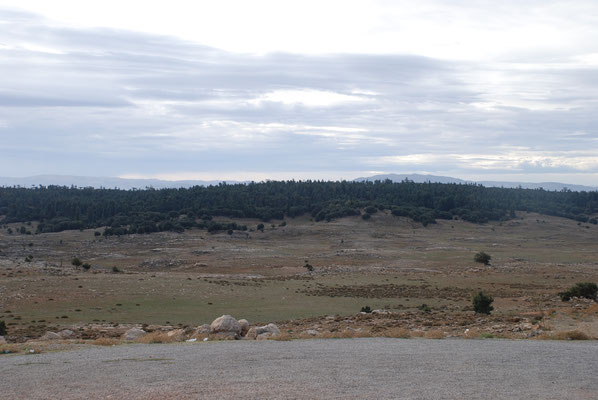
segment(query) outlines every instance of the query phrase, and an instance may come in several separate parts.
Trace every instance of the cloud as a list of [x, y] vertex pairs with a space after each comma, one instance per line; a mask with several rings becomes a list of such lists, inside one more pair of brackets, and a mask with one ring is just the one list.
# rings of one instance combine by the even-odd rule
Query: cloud
[[5, 77], [0, 95], [0, 132], [3, 154], [0, 167], [5, 175], [49, 173], [108, 175], [172, 176], [176, 174], [231, 174], [249, 170], [257, 176], [280, 176], [280, 171], [338, 175], [345, 171], [359, 175], [371, 170], [395, 172], [423, 171], [437, 174], [508, 173], [598, 173], [598, 118], [596, 114], [598, 78], [594, 56], [598, 51], [563, 55], [555, 61], [540, 57], [479, 62], [443, 60], [407, 54], [306, 54], [270, 53], [258, 55], [232, 53], [171, 37], [102, 28], [86, 29], [60, 26], [30, 13], [3, 12], [0, 23], [0, 74]]

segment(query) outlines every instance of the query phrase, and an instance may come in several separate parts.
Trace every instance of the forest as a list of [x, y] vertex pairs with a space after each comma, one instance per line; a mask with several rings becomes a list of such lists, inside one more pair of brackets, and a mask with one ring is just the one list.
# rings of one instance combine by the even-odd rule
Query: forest
[[598, 192], [547, 191], [542, 189], [498, 188], [470, 184], [415, 183], [410, 181], [394, 182], [389, 180], [372, 182], [328, 181], [273, 181], [233, 185], [222, 183], [216, 186], [156, 190], [151, 188], [140, 190], [99, 189], [57, 186], [19, 187], [0, 187], [0, 215], [2, 224], [39, 221], [36, 233], [53, 232], [74, 229], [103, 228], [103, 236], [164, 231], [182, 232], [186, 229], [197, 228], [206, 229], [211, 232], [222, 231], [246, 230], [247, 226], [233, 222], [216, 222], [212, 217], [255, 218], [264, 222], [308, 215], [316, 221], [328, 221], [347, 216], [360, 216], [364, 219], [381, 210], [389, 210], [393, 215], [407, 217], [426, 226], [440, 219], [459, 219], [475, 223], [505, 220], [515, 217], [515, 211], [529, 211], [596, 224], [597, 220], [592, 216], [598, 212]]

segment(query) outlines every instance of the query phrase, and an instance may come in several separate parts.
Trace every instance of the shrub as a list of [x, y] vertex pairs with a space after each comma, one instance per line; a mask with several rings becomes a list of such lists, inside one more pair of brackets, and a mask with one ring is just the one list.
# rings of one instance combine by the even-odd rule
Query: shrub
[[0, 336], [5, 336], [7, 332], [6, 327], [6, 325], [4, 321], [0, 321]]
[[73, 266], [79, 267], [80, 266], [83, 264], [81, 260], [77, 257], [74, 257], [71, 262]]
[[114, 266], [113, 268], [112, 266], [112, 272], [115, 273], [120, 273], [121, 271], [118, 267]]
[[371, 307], [369, 305], [365, 305], [367, 306], [362, 307], [360, 311], [363, 312], [367, 313], [371, 313], [372, 311]]
[[430, 308], [427, 304], [423, 303], [422, 305], [417, 307], [417, 308], [425, 313], [430, 313], [431, 311], [431, 306]]
[[369, 213], [365, 213], [362, 215], [362, 219], [365, 220], [367, 220], [371, 218], [371, 215]]
[[303, 266], [310, 272], [314, 271], [314, 267], [311, 264], [307, 263]]
[[475, 262], [481, 263], [485, 265], [489, 265], [490, 264], [491, 256], [488, 254], [484, 252], [479, 252], [475, 254], [474, 259]]
[[596, 283], [588, 282], [580, 282], [566, 291], [558, 293], [562, 301], [569, 301], [573, 297], [578, 297], [592, 299], [596, 300], [598, 292], [598, 287]]
[[91, 266], [89, 263], [83, 263], [82, 266], [83, 269], [87, 271], [88, 270], [92, 267]]
[[262, 233], [264, 230], [264, 225], [265, 224], [261, 223], [257, 225], [257, 230], [260, 230]]
[[477, 295], [473, 297], [473, 305], [475, 313], [484, 314], [490, 314], [493, 309], [491, 305], [494, 300], [491, 296], [487, 295], [480, 291]]

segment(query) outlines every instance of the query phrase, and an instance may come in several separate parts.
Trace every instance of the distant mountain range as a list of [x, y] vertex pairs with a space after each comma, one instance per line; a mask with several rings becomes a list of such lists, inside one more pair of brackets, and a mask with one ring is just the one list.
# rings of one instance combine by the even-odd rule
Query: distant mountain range
[[566, 188], [572, 191], [597, 191], [598, 187], [554, 182], [542, 182], [538, 183], [526, 182], [513, 182], [491, 181], [469, 181], [456, 178], [423, 174], [384, 174], [365, 177], [354, 179], [359, 182], [366, 181], [384, 180], [389, 179], [394, 182], [400, 182], [406, 179], [419, 183], [431, 182], [436, 183], [445, 183], [468, 184], [474, 183], [489, 187], [495, 187], [514, 188], [521, 187], [527, 189], [535, 189], [542, 188], [551, 191], [559, 191]]
[[[41, 185], [45, 186], [52, 185], [101, 188], [138, 189], [144, 189], [150, 187], [157, 189], [168, 188], [186, 188], [194, 186], [205, 186], [216, 185], [222, 182], [217, 180], [204, 181], [200, 180], [189, 180], [171, 181], [155, 179], [131, 179], [112, 177], [94, 177], [59, 175], [39, 175], [35, 176], [18, 178], [0, 177], [0, 186], [15, 186], [28, 187]], [[542, 188], [551, 191], [559, 191], [565, 188], [574, 191], [597, 191], [598, 187], [552, 182], [543, 182], [539, 183], [523, 182], [479, 181], [469, 181], [456, 178], [423, 174], [384, 174], [358, 178], [354, 180], [358, 182], [390, 179], [394, 182], [400, 182], [406, 179], [419, 183], [431, 182], [435, 183], [478, 184], [488, 187], [498, 187], [513, 188], [520, 187], [528, 189]], [[247, 183], [247, 181], [225, 181], [230, 184], [241, 183]]]

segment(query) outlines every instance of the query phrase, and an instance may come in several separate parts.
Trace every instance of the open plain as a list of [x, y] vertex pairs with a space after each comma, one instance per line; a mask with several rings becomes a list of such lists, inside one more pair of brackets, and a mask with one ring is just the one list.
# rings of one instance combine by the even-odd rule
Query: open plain
[[[126, 328], [137, 325], [150, 330], [191, 329], [224, 314], [248, 319], [251, 324], [277, 322], [286, 338], [376, 336], [477, 337], [481, 335], [510, 338], [594, 338], [598, 336], [598, 306], [591, 300], [561, 301], [557, 294], [579, 281], [598, 281], [598, 227], [566, 219], [522, 212], [513, 220], [483, 224], [441, 220], [425, 227], [408, 219], [378, 211], [368, 222], [354, 216], [327, 222], [312, 222], [308, 217], [268, 222], [263, 232], [256, 229], [258, 220], [242, 220], [249, 228], [247, 232], [213, 233], [195, 229], [180, 233], [159, 233], [113, 237], [98, 236], [91, 230], [38, 234], [7, 233], [7, 229], [0, 230], [0, 318], [7, 323], [9, 343], [22, 343], [41, 337], [46, 331], [73, 330], [75, 339], [119, 338]], [[489, 316], [473, 314], [470, 298], [481, 289], [495, 298], [493, 314]], [[472, 255], [481, 250], [493, 256], [489, 266], [475, 263]], [[91, 265], [89, 270], [70, 265], [74, 256]], [[370, 314], [358, 313], [365, 305], [376, 311]], [[22, 224], [7, 225], [16, 233]], [[35, 232], [35, 223], [24, 228]]]

